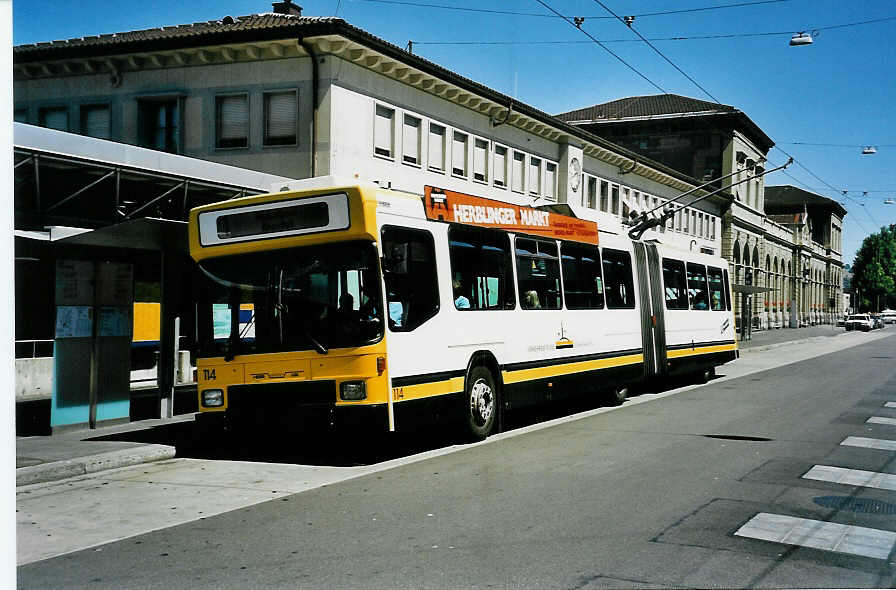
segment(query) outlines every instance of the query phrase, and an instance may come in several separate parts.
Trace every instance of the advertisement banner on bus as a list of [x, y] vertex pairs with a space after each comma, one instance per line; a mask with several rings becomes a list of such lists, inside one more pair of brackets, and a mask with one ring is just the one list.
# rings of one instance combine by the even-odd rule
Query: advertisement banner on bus
[[495, 228], [564, 240], [568, 240], [598, 245], [598, 228], [596, 223], [547, 211], [461, 193], [427, 185], [424, 189], [424, 204], [427, 218], [431, 220]]

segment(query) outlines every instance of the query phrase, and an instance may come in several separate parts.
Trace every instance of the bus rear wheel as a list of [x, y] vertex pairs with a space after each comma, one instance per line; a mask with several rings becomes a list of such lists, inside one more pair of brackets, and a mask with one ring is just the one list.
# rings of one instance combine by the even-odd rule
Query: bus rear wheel
[[465, 396], [464, 423], [467, 437], [473, 441], [482, 441], [495, 431], [497, 421], [498, 403], [498, 392], [495, 380], [490, 370], [480, 364], [471, 369], [466, 383]]

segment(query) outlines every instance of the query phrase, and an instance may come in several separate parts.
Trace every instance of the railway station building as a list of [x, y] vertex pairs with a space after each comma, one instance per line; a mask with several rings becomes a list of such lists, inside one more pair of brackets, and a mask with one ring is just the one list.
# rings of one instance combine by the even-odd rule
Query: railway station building
[[763, 178], [750, 173], [771, 167], [767, 159], [774, 142], [746, 114], [735, 107], [672, 94], [663, 94], [624, 98], [560, 114], [558, 118], [703, 181], [718, 179], [713, 185], [720, 187], [743, 181], [730, 189], [733, 201], [723, 214], [721, 222], [721, 252], [732, 265], [736, 296], [736, 321], [741, 324], [741, 299], [752, 286], [766, 291], [753, 294], [750, 304], [753, 329], [792, 327], [834, 322], [844, 311], [842, 303], [842, 226], [846, 210], [837, 202], [811, 192], [790, 186], [766, 186]]

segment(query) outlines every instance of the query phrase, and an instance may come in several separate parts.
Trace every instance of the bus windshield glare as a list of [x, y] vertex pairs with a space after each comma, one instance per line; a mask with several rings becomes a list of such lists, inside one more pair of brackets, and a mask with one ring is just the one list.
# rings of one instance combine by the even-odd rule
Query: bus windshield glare
[[277, 250], [208, 259], [199, 263], [204, 275], [199, 314], [200, 343], [202, 356], [225, 356], [229, 361], [234, 355], [307, 350], [325, 354], [332, 348], [356, 347], [374, 343], [382, 338], [384, 329], [380, 280], [375, 246], [368, 242], [351, 242]]

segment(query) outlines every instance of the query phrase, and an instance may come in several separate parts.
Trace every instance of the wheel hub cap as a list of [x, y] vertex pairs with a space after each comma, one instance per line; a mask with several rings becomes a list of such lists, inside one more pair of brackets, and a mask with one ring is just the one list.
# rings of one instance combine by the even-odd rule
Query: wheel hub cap
[[472, 416], [479, 422], [483, 424], [489, 420], [494, 410], [494, 398], [492, 390], [485, 381], [479, 380], [472, 386], [470, 401]]

